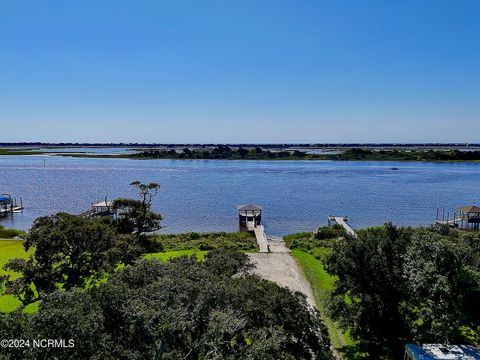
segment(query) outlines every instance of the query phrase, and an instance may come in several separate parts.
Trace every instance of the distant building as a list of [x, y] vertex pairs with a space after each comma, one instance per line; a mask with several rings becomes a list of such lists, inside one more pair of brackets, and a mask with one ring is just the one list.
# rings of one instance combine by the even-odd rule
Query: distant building
[[93, 204], [92, 205], [92, 209], [94, 214], [97, 215], [105, 214], [109, 214], [113, 213], [113, 201], [109, 201], [105, 199], [106, 200]]
[[433, 344], [425, 344], [421, 345], [407, 344], [405, 348], [404, 360], [480, 360], [480, 349], [465, 345], [455, 345]]

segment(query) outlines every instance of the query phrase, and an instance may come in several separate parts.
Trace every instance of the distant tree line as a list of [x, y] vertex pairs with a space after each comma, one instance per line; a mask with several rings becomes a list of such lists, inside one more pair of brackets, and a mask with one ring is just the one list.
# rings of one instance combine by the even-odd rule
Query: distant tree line
[[272, 160], [279, 159], [302, 160], [352, 160], [375, 161], [480, 161], [480, 151], [440, 150], [401, 150], [395, 149], [381, 150], [377, 150], [358, 148], [349, 149], [337, 154], [309, 154], [304, 151], [296, 150], [282, 150], [274, 151], [258, 147], [252, 148], [246, 148], [242, 147], [234, 148], [225, 145], [221, 145], [212, 149], [198, 148], [185, 148], [181, 150], [172, 149], [168, 150], [162, 150], [150, 149], [128, 155], [129, 158], [148, 159], [214, 159], [237, 160]]
[[[391, 147], [398, 148], [437, 148], [480, 147], [480, 143], [287, 143], [261, 144], [251, 143], [231, 143], [227, 146], [234, 147], [255, 147], [260, 146], [264, 148], [288, 148], [292, 147], [311, 148], [387, 148]], [[183, 147], [214, 147], [226, 144], [206, 143], [140, 143], [136, 142], [104, 143], [81, 143], [61, 142], [57, 143], [39, 142], [1, 142], [0, 147], [19, 146], [66, 147], [153, 147], [170, 147], [174, 148]]]
[[293, 151], [289, 151], [281, 150], [277, 151], [265, 150], [259, 147], [249, 148], [240, 147], [236, 149], [222, 145], [210, 150], [195, 148], [196, 149], [185, 148], [182, 150], [177, 150], [173, 149], [169, 150], [157, 150], [151, 149], [129, 155], [134, 158], [164, 159], [213, 159], [242, 160], [258, 160], [281, 159], [298, 159], [305, 158], [306, 153], [297, 150]]
[[441, 150], [372, 150], [368, 149], [354, 148], [339, 154], [330, 154], [325, 156], [333, 160], [352, 160], [401, 161], [480, 161], [480, 151]]

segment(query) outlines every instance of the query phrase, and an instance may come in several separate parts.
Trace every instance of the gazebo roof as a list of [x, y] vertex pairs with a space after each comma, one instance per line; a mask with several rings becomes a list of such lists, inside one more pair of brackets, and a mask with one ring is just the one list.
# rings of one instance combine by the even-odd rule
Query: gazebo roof
[[93, 207], [111, 207], [113, 205], [113, 201], [101, 201], [101, 202], [94, 204], [93, 203]]
[[237, 207], [237, 210], [240, 211], [262, 211], [262, 207], [260, 206], [249, 204], [245, 205], [241, 205]]
[[470, 206], [465, 206], [458, 209], [459, 211], [467, 213], [480, 213], [480, 207], [474, 206], [476, 205], [472, 205]]

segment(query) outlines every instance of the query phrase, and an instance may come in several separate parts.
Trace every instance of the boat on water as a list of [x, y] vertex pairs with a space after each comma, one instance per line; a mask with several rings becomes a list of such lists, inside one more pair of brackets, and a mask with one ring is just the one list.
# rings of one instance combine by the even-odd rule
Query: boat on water
[[21, 198], [20, 201], [20, 205], [17, 204], [17, 200], [10, 195], [12, 194], [1, 194], [0, 197], [0, 217], [4, 217], [10, 214], [22, 212], [24, 208], [23, 205]]

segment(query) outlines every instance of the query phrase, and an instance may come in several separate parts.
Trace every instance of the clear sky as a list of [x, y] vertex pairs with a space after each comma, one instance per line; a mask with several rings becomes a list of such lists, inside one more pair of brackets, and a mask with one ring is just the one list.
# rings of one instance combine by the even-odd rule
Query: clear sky
[[309, 0], [190, 0], [67, 0], [0, 1], [0, 141], [157, 142], [431, 142], [480, 142], [480, 0]]

